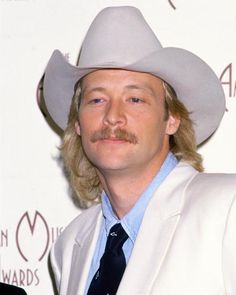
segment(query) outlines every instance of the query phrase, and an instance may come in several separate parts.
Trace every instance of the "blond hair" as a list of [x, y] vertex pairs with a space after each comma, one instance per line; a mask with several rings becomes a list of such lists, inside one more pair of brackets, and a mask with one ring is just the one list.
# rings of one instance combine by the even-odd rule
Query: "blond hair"
[[[75, 126], [78, 119], [78, 112], [81, 96], [81, 89], [79, 84], [78, 84], [72, 101], [67, 128], [64, 133], [61, 149], [62, 155], [72, 188], [76, 194], [79, 201], [80, 206], [88, 207], [92, 204], [100, 201], [100, 196], [102, 189], [100, 181], [95, 168], [89, 160], [84, 152], [80, 136], [76, 133]], [[189, 113], [183, 104], [178, 100], [175, 92], [172, 87], [165, 82], [162, 83], [165, 91], [165, 105], [167, 114], [166, 119], [168, 118], [168, 114], [171, 114], [180, 118], [180, 125], [177, 132], [170, 137], [170, 150], [175, 155], [178, 160], [184, 160], [199, 171], [203, 171], [201, 156], [197, 153], [197, 149], [192, 122], [189, 116]]]
[[171, 113], [172, 115], [180, 118], [180, 123], [179, 127], [177, 131], [174, 135], [170, 136], [170, 148], [171, 152], [175, 155], [178, 160], [183, 160], [188, 163], [193, 167], [200, 172], [204, 171], [203, 170], [202, 159], [201, 155], [197, 151], [197, 147], [194, 130], [193, 128], [193, 124], [190, 118], [190, 113], [186, 108], [183, 103], [181, 103], [176, 94], [174, 90], [170, 85], [163, 81], [163, 85], [165, 92], [165, 101], [166, 109], [167, 113]]

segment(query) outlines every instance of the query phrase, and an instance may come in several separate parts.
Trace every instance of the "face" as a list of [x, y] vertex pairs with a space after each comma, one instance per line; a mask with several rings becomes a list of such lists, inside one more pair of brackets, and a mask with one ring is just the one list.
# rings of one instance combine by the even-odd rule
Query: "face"
[[106, 69], [93, 72], [84, 77], [81, 86], [81, 101], [79, 109], [79, 119], [76, 125], [76, 131], [81, 137], [84, 150], [90, 160], [101, 173], [122, 172], [132, 173], [132, 171], [141, 172], [157, 170], [164, 160], [169, 150], [169, 136], [177, 131], [179, 124], [179, 120], [171, 115], [167, 116], [164, 103], [164, 92], [161, 80], [153, 75], [144, 73], [121, 70], [114, 70]]

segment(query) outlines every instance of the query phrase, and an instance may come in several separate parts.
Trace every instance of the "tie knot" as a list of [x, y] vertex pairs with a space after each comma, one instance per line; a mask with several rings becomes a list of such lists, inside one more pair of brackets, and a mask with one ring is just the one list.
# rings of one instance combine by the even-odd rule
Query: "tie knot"
[[106, 247], [106, 251], [117, 251], [121, 250], [122, 247], [125, 242], [128, 238], [128, 236], [121, 224], [122, 223], [117, 223], [111, 228], [109, 234]]
[[121, 224], [122, 223], [118, 223], [113, 226], [112, 227], [110, 230], [109, 235], [114, 236], [120, 236], [127, 235]]

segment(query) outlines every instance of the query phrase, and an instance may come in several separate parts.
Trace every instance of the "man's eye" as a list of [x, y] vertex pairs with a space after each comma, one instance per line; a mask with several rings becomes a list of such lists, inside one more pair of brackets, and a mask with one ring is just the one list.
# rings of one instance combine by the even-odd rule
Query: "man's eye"
[[143, 102], [143, 100], [137, 97], [132, 97], [131, 100], [132, 103], [139, 103]]
[[104, 100], [101, 98], [93, 98], [95, 99], [90, 99], [89, 102], [89, 104], [98, 104], [103, 102]]

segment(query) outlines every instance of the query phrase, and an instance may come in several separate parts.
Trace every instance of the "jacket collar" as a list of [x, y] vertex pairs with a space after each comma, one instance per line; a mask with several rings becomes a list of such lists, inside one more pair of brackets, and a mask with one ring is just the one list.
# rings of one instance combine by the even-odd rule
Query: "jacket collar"
[[100, 204], [87, 210], [83, 214], [83, 220], [81, 220], [81, 224], [80, 229], [75, 239], [75, 243], [73, 249], [71, 265], [70, 273], [69, 278], [68, 289], [66, 295], [84, 295], [84, 291], [86, 284], [89, 271], [98, 238], [103, 218]]
[[191, 181], [198, 172], [187, 164], [180, 162], [169, 175], [156, 191], [147, 208], [128, 264], [118, 290], [117, 295], [128, 294], [132, 294], [141, 295], [150, 293], [155, 279], [158, 275], [162, 266], [170, 245], [176, 230], [183, 206], [186, 188]]

